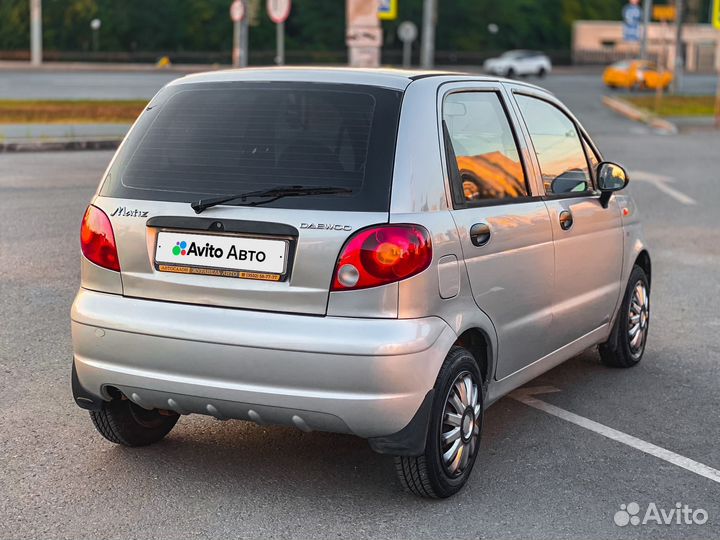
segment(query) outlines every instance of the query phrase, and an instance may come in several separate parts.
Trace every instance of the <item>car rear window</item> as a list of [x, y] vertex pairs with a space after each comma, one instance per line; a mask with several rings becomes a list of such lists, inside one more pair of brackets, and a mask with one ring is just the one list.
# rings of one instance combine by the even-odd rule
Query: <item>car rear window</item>
[[[266, 206], [327, 210], [388, 211], [395, 144], [402, 92], [373, 86], [275, 82], [261, 83], [235, 82], [231, 83], [204, 83], [170, 86], [159, 93], [141, 117], [118, 154], [101, 192], [105, 196], [124, 198], [190, 202], [205, 198], [290, 186], [350, 188], [350, 194], [289, 197], [270, 202]], [[227, 204], [246, 204], [261, 199], [249, 199], [244, 203], [238, 201]]]

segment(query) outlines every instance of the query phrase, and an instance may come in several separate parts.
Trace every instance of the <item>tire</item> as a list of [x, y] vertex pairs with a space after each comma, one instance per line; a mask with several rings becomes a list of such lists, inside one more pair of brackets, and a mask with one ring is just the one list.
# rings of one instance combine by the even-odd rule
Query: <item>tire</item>
[[[432, 498], [446, 498], [460, 491], [469, 478], [479, 450], [484, 409], [483, 400], [482, 380], [476, 361], [470, 352], [460, 347], [453, 347], [447, 355], [434, 386], [434, 396], [424, 454], [418, 457], [400, 456], [395, 457], [396, 472], [402, 485], [405, 490], [421, 497]], [[443, 435], [449, 436], [451, 442], [446, 444], [441, 441]], [[451, 424], [444, 421], [448, 414], [454, 415]], [[465, 389], [466, 380], [470, 381], [470, 394]], [[447, 462], [443, 457], [443, 452], [450, 456]], [[460, 414], [459, 410], [464, 408], [464, 413]]]
[[537, 73], [537, 77], [539, 78], [543, 78], [546, 76], [547, 72], [545, 68], [543, 67], [541, 67]]
[[650, 319], [650, 286], [647, 276], [642, 268], [636, 265], [632, 270], [619, 312], [609, 339], [598, 347], [603, 364], [613, 367], [626, 368], [636, 365], [642, 358], [646, 345]]
[[179, 416], [175, 414], [166, 416], [161, 414], [156, 410], [146, 410], [126, 399], [115, 399], [103, 404], [101, 411], [90, 411], [90, 416], [97, 431], [110, 442], [130, 447], [146, 446], [157, 442], [164, 438], [173, 428], [178, 420]]
[[512, 68], [508, 68], [505, 73], [505, 77], [508, 78], [513, 78], [515, 75], [515, 70]]

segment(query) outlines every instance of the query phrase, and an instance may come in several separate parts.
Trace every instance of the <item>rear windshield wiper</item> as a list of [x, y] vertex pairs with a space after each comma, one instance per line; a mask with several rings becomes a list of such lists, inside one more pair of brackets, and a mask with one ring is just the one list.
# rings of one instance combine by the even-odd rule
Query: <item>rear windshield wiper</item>
[[329, 195], [345, 193], [351, 193], [353, 189], [338, 187], [313, 187], [291, 186], [289, 187], [275, 188], [213, 198], [203, 199], [190, 204], [196, 214], [198, 214], [211, 207], [239, 199], [244, 202], [247, 198], [264, 198], [267, 200], [252, 202], [248, 206], [255, 206], [268, 203], [284, 197], [298, 196]]

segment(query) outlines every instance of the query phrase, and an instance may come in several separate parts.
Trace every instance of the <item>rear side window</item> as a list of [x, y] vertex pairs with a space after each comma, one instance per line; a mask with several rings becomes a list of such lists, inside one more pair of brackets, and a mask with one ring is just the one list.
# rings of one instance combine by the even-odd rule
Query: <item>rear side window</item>
[[190, 202], [203, 198], [293, 186], [350, 188], [351, 194], [283, 198], [266, 205], [274, 207], [369, 211], [388, 211], [401, 92], [367, 86], [306, 83], [240, 83], [180, 84], [166, 88], [143, 115], [120, 152], [101, 194], [114, 197]]
[[450, 94], [443, 103], [443, 118], [453, 182], [461, 184], [461, 190], [455, 185], [453, 190], [459, 204], [525, 197], [529, 195], [517, 145], [508, 118], [497, 94], [493, 92], [462, 92]]
[[545, 193], [549, 195], [576, 193], [584, 193], [592, 189], [588, 163], [578, 132], [574, 123], [568, 116], [555, 106], [543, 100], [523, 95], [515, 95], [531, 138], [540, 167]]

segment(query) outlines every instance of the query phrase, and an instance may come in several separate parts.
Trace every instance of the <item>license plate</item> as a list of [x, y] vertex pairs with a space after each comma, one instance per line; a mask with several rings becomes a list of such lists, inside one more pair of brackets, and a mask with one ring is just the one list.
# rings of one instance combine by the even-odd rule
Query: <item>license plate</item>
[[181, 273], [212, 275], [278, 281], [285, 273], [287, 268], [288, 244], [287, 240], [281, 240], [171, 232], [159, 232], [155, 255], [156, 268], [161, 271]]

